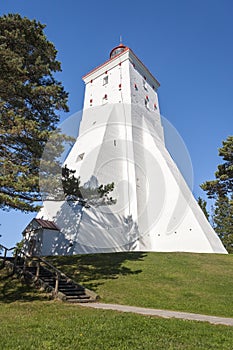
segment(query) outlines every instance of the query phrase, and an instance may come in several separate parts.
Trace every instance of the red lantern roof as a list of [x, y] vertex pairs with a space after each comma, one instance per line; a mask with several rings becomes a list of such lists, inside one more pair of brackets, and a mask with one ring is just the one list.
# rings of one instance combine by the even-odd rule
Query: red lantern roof
[[121, 42], [120, 44], [112, 49], [110, 53], [110, 59], [112, 59], [113, 58], [127, 49], [128, 49], [128, 47], [124, 45]]

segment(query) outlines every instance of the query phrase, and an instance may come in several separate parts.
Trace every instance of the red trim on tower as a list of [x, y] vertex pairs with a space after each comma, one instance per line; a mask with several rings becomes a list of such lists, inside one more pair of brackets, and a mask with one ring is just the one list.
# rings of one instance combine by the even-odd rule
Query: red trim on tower
[[103, 67], [109, 63], [111, 61], [112, 61], [117, 58], [121, 55], [127, 51], [131, 50], [127, 47], [126, 47], [123, 52], [120, 53], [112, 58], [108, 59], [107, 61], [102, 64], [98, 66], [82, 77], [83, 79], [85, 78], [96, 71], [97, 70]]
[[[125, 52], [130, 51], [140, 63], [152, 78], [157, 82], [158, 86], [160, 86], [160, 83], [158, 81], [149, 70], [136, 55], [129, 47], [126, 47], [124, 50], [117, 55], [112, 58], [108, 59], [107, 61], [102, 64], [98, 66], [82, 77], [84, 79], [93, 73], [97, 70], [103, 67], [109, 63], [110, 62], [114, 60], [124, 54]], [[135, 64], [133, 62], [133, 64], [135, 68]]]

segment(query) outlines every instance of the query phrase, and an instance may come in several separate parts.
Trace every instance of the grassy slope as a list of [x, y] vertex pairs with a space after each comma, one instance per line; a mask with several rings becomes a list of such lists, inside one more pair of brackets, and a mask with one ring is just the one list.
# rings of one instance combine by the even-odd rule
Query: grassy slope
[[[72, 349], [87, 350], [164, 350], [174, 349], [183, 350], [227, 350], [232, 348], [233, 340], [233, 327], [217, 326], [203, 323], [171, 319], [163, 319], [139, 315], [118, 313], [113, 311], [85, 309], [77, 305], [71, 305], [60, 302], [48, 301], [48, 296], [38, 291], [34, 291], [14, 278], [6, 278], [2, 269], [0, 275], [0, 349], [9, 350], [16, 349], [31, 350], [35, 349], [40, 350]], [[151, 254], [131, 253], [129, 254], [110, 254], [54, 258], [63, 271], [98, 291], [104, 301], [172, 309], [183, 309], [187, 311], [196, 311], [216, 314], [231, 315], [232, 281], [232, 273], [233, 256], [176, 254]]]
[[88, 255], [68, 257], [55, 257], [51, 258], [54, 264], [61, 268], [66, 274], [73, 277], [79, 282], [96, 291], [100, 296], [103, 302], [124, 304], [140, 306], [185, 311], [213, 315], [233, 317], [233, 310], [231, 306], [233, 298], [233, 255], [201, 254], [171, 253], [117, 253], [111, 254]]

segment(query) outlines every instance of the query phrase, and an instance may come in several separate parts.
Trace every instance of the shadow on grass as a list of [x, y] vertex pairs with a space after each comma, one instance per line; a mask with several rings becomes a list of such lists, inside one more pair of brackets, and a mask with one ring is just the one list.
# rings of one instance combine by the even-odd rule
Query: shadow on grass
[[138, 274], [142, 272], [142, 270], [133, 270], [123, 265], [128, 261], [140, 261], [144, 259], [147, 254], [142, 252], [125, 252], [123, 253], [115, 253], [93, 254], [83, 255], [67, 256], [63, 256], [49, 257], [49, 261], [53, 264], [68, 276], [72, 278], [77, 282], [81, 284], [85, 285], [85, 287], [91, 289], [95, 292], [99, 285], [104, 284], [103, 280], [112, 279], [117, 279], [121, 275], [134, 275]]
[[0, 302], [3, 303], [11, 303], [16, 301], [25, 302], [33, 301], [38, 300], [42, 301], [45, 300], [49, 300], [49, 295], [45, 293], [36, 290], [36, 289], [25, 283], [23, 283], [14, 275], [7, 275], [4, 270], [2, 270], [0, 276]]

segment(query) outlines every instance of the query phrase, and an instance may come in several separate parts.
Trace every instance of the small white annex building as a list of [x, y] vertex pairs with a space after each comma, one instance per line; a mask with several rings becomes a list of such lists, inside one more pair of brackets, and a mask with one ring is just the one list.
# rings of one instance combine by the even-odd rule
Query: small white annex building
[[80, 177], [82, 185], [92, 187], [114, 182], [115, 187], [112, 196], [117, 201], [112, 205], [84, 207], [67, 201], [53, 202], [44, 202], [44, 206], [33, 223], [38, 223], [38, 219], [47, 220], [54, 223], [57, 229], [52, 232], [42, 225], [41, 255], [128, 251], [147, 251], [170, 252], [176, 251], [208, 253], [227, 253], [218, 237], [206, 219], [180, 172], [166, 148], [161, 120], [157, 91], [160, 84], [129, 47], [120, 44], [111, 51], [110, 59], [83, 77], [86, 86], [82, 119], [77, 140], [64, 163], [67, 167], [76, 171], [76, 175]]
[[59, 244], [60, 229], [55, 223], [47, 220], [40, 219], [34, 218], [27, 226], [22, 233], [25, 241], [24, 249], [29, 255], [42, 256], [50, 255], [52, 251], [56, 251], [57, 244]]

